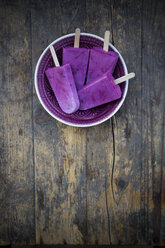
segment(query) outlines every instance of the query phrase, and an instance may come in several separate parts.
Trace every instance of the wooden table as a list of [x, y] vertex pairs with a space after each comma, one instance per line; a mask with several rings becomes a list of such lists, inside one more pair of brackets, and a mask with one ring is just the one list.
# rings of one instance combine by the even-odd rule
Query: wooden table
[[[165, 245], [165, 106], [165, 0], [138, 0], [134, 1], [120, 0], [116, 1], [82, 0], [45, 1], [29, 0], [0, 0], [0, 131], [0, 245], [49, 244], [88, 244], [99, 245], [103, 244], [124, 245]], [[122, 107], [113, 118], [100, 125], [89, 128], [77, 128], [64, 125], [50, 117], [40, 104], [34, 88], [34, 72], [37, 61], [42, 51], [55, 39], [65, 34], [74, 32], [77, 26], [84, 32], [103, 36], [106, 29], [110, 29], [112, 42], [121, 53], [125, 59], [129, 72], [134, 71], [137, 77], [130, 82], [128, 94]]]

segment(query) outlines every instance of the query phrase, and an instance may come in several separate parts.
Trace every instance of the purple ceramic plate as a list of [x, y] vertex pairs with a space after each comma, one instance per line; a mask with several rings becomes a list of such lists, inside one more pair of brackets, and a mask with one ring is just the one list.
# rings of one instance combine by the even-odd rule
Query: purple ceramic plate
[[[127, 93], [128, 87], [128, 81], [121, 83], [120, 85], [122, 93], [122, 97], [118, 100], [111, 102], [89, 110], [83, 111], [78, 110], [75, 114], [67, 114], [63, 112], [59, 106], [55, 96], [53, 92], [45, 75], [45, 71], [50, 67], [54, 66], [53, 60], [48, 46], [41, 55], [38, 61], [35, 71], [35, 86], [38, 97], [42, 105], [49, 114], [56, 119], [61, 122], [71, 126], [83, 127], [87, 127], [97, 125], [107, 120], [113, 116], [119, 109], [123, 103]], [[98, 36], [91, 34], [85, 33], [81, 33], [80, 42], [80, 47], [88, 48], [99, 47], [103, 47], [104, 39]], [[74, 45], [74, 33], [63, 36], [50, 44], [54, 46], [60, 63], [61, 65], [62, 59], [62, 47], [69, 47]], [[128, 73], [126, 65], [122, 57], [117, 49], [111, 44], [109, 44], [109, 50], [117, 52], [119, 55], [119, 59], [114, 73], [114, 77], [117, 78], [122, 76]]]

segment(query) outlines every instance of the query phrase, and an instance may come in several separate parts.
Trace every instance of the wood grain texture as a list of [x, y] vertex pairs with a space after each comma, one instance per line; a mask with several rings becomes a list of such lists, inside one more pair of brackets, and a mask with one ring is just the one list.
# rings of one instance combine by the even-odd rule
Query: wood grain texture
[[113, 204], [108, 208], [112, 209], [113, 215], [112, 229], [113, 231], [113, 237], [112, 244], [133, 244], [135, 245], [139, 243], [143, 244], [143, 238], [140, 236], [143, 232], [142, 226], [139, 220], [141, 208], [140, 205], [140, 179], [142, 150], [141, 147], [142, 138], [141, 133], [141, 65], [141, 13], [142, 5], [141, 1], [136, 1], [136, 5], [131, 1], [123, 1], [119, 5], [117, 0], [112, 2], [111, 9], [112, 13], [113, 41], [114, 45], [117, 47], [124, 58], [129, 72], [133, 71], [136, 75], [135, 79], [132, 79], [129, 86], [127, 97], [122, 107], [113, 119], [114, 141], [114, 151], [115, 155], [113, 167], [113, 172], [110, 179], [113, 198]]
[[21, 1], [0, 1], [0, 24], [1, 28], [0, 37], [0, 85], [0, 186], [0, 244], [4, 245], [18, 243], [26, 244], [35, 242], [34, 195], [33, 153], [32, 124], [32, 95], [31, 62], [31, 50], [30, 27], [30, 9], [27, 1], [22, 7]]
[[[85, 245], [87, 246], [81, 245], [66, 245], [68, 246], [64, 245], [43, 245], [42, 244], [42, 248], [67, 248], [65, 247], [70, 248], [84, 248], [82, 247], [89, 248], [111, 248], [109, 247], [114, 248], [139, 248], [139, 246], [130, 246], [126, 245], [128, 246], [122, 246], [124, 245], [120, 246], [112, 245], [113, 246], [105, 245]], [[12, 248], [40, 248], [41, 246], [39, 245], [27, 245], [25, 246], [13, 245]], [[140, 246], [142, 248], [156, 248], [153, 246]]]
[[[111, 234], [111, 222], [108, 203], [111, 198], [109, 195], [110, 193], [107, 191], [109, 183], [108, 179], [109, 179], [111, 172], [113, 161], [113, 139], [111, 121], [107, 121], [107, 122], [98, 126], [91, 128], [87, 128], [87, 141], [86, 139], [87, 149], [86, 153], [87, 159], [87, 220], [88, 240], [88, 244], [110, 244], [112, 239]], [[86, 14], [87, 12], [86, 26], [87, 32], [93, 33], [102, 37], [104, 37], [105, 30], [112, 30], [111, 13], [110, 5], [110, 1], [86, 1]]]
[[[12, 1], [2, 0], [0, 4], [0, 26], [2, 30], [0, 36], [0, 102], [0, 246], [9, 244], [16, 245], [57, 245], [123, 245], [165, 245], [165, 149], [164, 145], [165, 113], [165, 86], [164, 82], [165, 74], [164, 46], [165, 40], [165, 0], [139, 0], [135, 2], [130, 0], [71, 0], [57, 1], [30, 0], [24, 1], [16, 0]], [[127, 98], [122, 107], [113, 118], [98, 126], [89, 128], [77, 128], [64, 125], [50, 117], [40, 104], [33, 85], [33, 77], [36, 64], [41, 53], [53, 40], [65, 34], [73, 32], [78, 26], [82, 32], [89, 32], [103, 37], [106, 29], [111, 31], [110, 39], [123, 56], [126, 62], [129, 72], [134, 71], [137, 77], [130, 82]]]
[[[66, 126], [52, 119], [43, 109], [35, 96], [34, 103], [34, 130], [35, 152], [36, 180], [36, 244], [82, 244], [86, 242], [86, 182], [86, 130]], [[33, 56], [34, 61], [45, 47], [42, 43], [38, 43], [38, 38], [44, 41], [48, 36], [47, 44], [59, 37], [61, 33], [74, 32], [75, 27], [73, 27], [72, 22], [76, 22], [81, 16], [80, 9], [74, 9], [75, 4], [70, 1], [50, 1], [46, 2], [42, 1], [39, 2], [33, 1], [32, 20], [34, 24], [32, 28], [32, 40], [34, 49]], [[42, 26], [43, 33], [38, 30], [38, 26]], [[38, 14], [38, 7], [40, 11]], [[65, 20], [66, 16], [68, 21]]]
[[[165, 149], [164, 145], [165, 139], [164, 133], [165, 129], [165, 96], [164, 98], [165, 86], [164, 82], [165, 74], [165, 59], [164, 61], [165, 48], [163, 44], [165, 43], [165, 22], [161, 22], [162, 18], [165, 14], [165, 1], [148, 1], [143, 3], [143, 30], [142, 45], [143, 43], [142, 52], [142, 64], [143, 68], [142, 73], [143, 83], [144, 81], [143, 94], [145, 100], [147, 98], [146, 104], [143, 107], [143, 111], [145, 112], [144, 121], [146, 125], [142, 126], [146, 133], [145, 140], [147, 144], [145, 148], [145, 160], [148, 161], [149, 172], [151, 172], [151, 179], [148, 174], [144, 176], [150, 181], [146, 186], [145, 190], [152, 194], [152, 200], [149, 204], [147, 213], [151, 218], [151, 225], [149, 222], [149, 228], [152, 228], [152, 241], [158, 244], [165, 241], [165, 230], [164, 226], [165, 212], [164, 213], [165, 199], [163, 197], [165, 190], [163, 178], [165, 167]], [[149, 17], [152, 16], [152, 19]]]

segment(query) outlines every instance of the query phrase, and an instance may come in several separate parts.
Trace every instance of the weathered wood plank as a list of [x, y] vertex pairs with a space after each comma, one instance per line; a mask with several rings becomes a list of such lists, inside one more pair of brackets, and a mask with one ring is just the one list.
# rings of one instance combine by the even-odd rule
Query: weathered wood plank
[[[164, 36], [157, 36], [158, 28], [162, 34], [164, 29], [163, 22], [164, 4], [160, 1], [146, 1], [142, 6], [143, 11], [140, 19], [139, 4], [134, 9], [134, 15], [130, 18], [123, 18], [129, 16], [132, 11], [131, 5], [131, 1], [123, 1], [123, 5], [119, 6], [117, 10], [114, 5], [115, 22], [113, 22], [114, 36], [115, 45], [120, 48], [125, 58], [129, 59], [128, 63], [130, 71], [135, 70], [136, 76], [136, 80], [134, 84], [130, 84], [128, 97], [126, 101], [130, 101], [129, 108], [122, 112], [122, 108], [119, 113], [120, 117], [117, 119], [118, 133], [128, 141], [116, 142], [116, 152], [120, 153], [116, 161], [118, 165], [114, 171], [114, 182], [115, 196], [118, 201], [118, 205], [123, 210], [120, 221], [123, 226], [119, 225], [119, 229], [116, 230], [118, 234], [118, 238], [125, 237], [124, 244], [133, 244], [133, 242], [141, 244], [159, 243], [164, 242], [163, 233], [164, 229], [160, 227], [161, 222], [164, 223], [164, 215], [161, 216], [161, 207], [162, 181], [162, 175], [164, 159], [163, 155], [164, 153], [164, 122], [163, 118], [164, 100], [160, 93], [164, 90], [162, 82], [164, 75], [162, 59], [163, 49], [159, 47], [159, 43], [163, 43]], [[158, 60], [160, 56], [160, 66], [152, 55], [157, 54]], [[157, 82], [157, 88], [155, 92], [155, 82]], [[155, 95], [159, 100], [156, 104]], [[123, 45], [123, 36], [126, 38]], [[124, 177], [121, 181], [120, 174]], [[136, 16], [136, 22], [132, 17]], [[123, 109], [128, 106], [124, 104]], [[125, 189], [120, 190], [121, 186]], [[153, 34], [153, 28], [156, 30]], [[155, 43], [155, 49], [152, 48]], [[129, 222], [129, 228], [126, 226]], [[142, 52], [139, 51], [141, 46]], [[140, 39], [140, 32], [142, 37]], [[122, 33], [122, 39], [120, 38]], [[158, 103], [159, 110], [157, 108]]]
[[143, 142], [146, 143], [144, 158], [148, 163], [150, 174], [146, 174], [145, 176], [149, 181], [144, 190], [151, 195], [150, 199], [148, 212], [146, 214], [149, 216], [147, 229], [153, 230], [148, 238], [155, 244], [165, 243], [165, 228], [164, 224], [165, 216], [165, 200], [164, 196], [165, 188], [165, 182], [163, 177], [165, 170], [165, 148], [164, 144], [165, 140], [164, 134], [165, 128], [165, 96], [164, 98], [165, 86], [164, 82], [165, 74], [165, 62], [164, 58], [165, 50], [164, 43], [165, 45], [165, 24], [164, 20], [165, 14], [165, 1], [152, 1], [148, 0], [143, 2], [143, 33], [142, 42], [143, 46], [142, 53], [142, 69], [143, 87], [142, 91], [145, 101], [142, 110], [145, 115], [141, 115], [144, 121], [143, 128], [145, 131], [146, 135], [143, 139]]
[[[114, 248], [139, 248], [139, 246], [124, 246], [122, 245], [123, 246], [118, 246], [114, 245], [116, 246], [102, 245], [86, 245], [85, 248], [111, 248], [109, 247]], [[84, 245], [66, 245], [68, 246], [64, 245], [43, 245], [42, 244], [42, 248], [67, 248], [65, 247], [70, 248], [84, 248]], [[41, 246], [39, 245], [33, 245], [19, 246], [15, 245], [11, 247], [14, 248], [40, 248]], [[156, 248], [153, 246], [140, 246], [140, 248]]]
[[111, 3], [112, 1], [108, 0], [110, 1], [101, 0], [103, 1], [95, 0], [86, 0], [86, 10], [85, 8], [86, 13], [86, 17], [85, 22], [86, 32], [95, 34], [100, 36], [103, 37], [106, 30], [110, 30], [111, 31], [110, 36], [110, 40], [112, 37], [112, 32], [111, 7]]
[[[36, 244], [82, 244], [86, 242], [86, 155], [86, 129], [74, 128], [61, 124], [49, 116], [43, 109], [35, 95], [34, 100], [34, 130], [35, 152], [36, 176]], [[70, 32], [74, 32], [75, 27], [79, 26], [81, 28], [80, 22], [83, 21], [82, 10], [84, 4], [83, 0], [77, 7], [76, 1], [32, 1], [32, 29], [33, 63], [33, 72], [38, 58], [45, 46], [63, 34]]]
[[113, 143], [112, 130], [109, 120], [107, 122], [96, 127], [91, 128], [87, 130], [87, 193], [88, 191], [87, 200], [87, 218], [88, 240], [88, 244], [109, 244], [111, 241], [111, 226], [110, 228], [111, 220], [111, 214], [109, 214], [108, 204], [109, 198], [107, 189], [109, 184], [108, 180], [108, 176], [110, 172], [113, 160]]
[[109, 190], [112, 194], [112, 200], [110, 197], [109, 204], [110, 214], [112, 220], [111, 224], [112, 236], [112, 244], [120, 244], [124, 245], [133, 244], [141, 244], [142, 240], [140, 236], [143, 231], [141, 224], [139, 221], [141, 208], [140, 203], [140, 186], [141, 158], [142, 154], [141, 145], [142, 140], [141, 131], [141, 50], [141, 15], [142, 5], [140, 0], [136, 1], [135, 5], [133, 1], [127, 1], [114, 1], [111, 6], [112, 16], [113, 40], [114, 44], [122, 55], [126, 63], [129, 72], [136, 72], [136, 79], [131, 80], [128, 91], [128, 94], [122, 107], [112, 120], [113, 127], [114, 147], [115, 159], [114, 157], [112, 172], [109, 178], [110, 183]]
[[[88, 240], [88, 244], [109, 244], [111, 241], [110, 215], [109, 214], [107, 201], [109, 200], [107, 189], [109, 184], [108, 179], [108, 175], [110, 174], [113, 158], [113, 140], [111, 122], [107, 121], [106, 123], [87, 129], [87, 195], [87, 220]], [[104, 37], [105, 30], [110, 30], [112, 36], [111, 9], [111, 1], [86, 1], [86, 28], [87, 32], [95, 34]]]
[[34, 180], [33, 167], [34, 169], [33, 158], [32, 119], [32, 91], [31, 68], [31, 49], [30, 26], [30, 10], [28, 2], [16, 1], [0, 1], [0, 8], [0, 69], [0, 143], [0, 216], [0, 245], [12, 244], [16, 243], [27, 244], [35, 242], [34, 209]]

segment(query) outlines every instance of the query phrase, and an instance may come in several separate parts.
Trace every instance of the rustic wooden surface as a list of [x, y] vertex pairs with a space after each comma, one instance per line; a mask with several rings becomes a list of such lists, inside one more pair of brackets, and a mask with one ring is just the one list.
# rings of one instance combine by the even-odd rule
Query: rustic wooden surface
[[[135, 1], [127, 0], [78, 0], [48, 1], [34, 0], [0, 0], [0, 120], [0, 245], [51, 244], [146, 245], [165, 245], [165, 148], [164, 143], [165, 113], [165, 0], [139, 0]], [[136, 72], [136, 77], [129, 86], [128, 94], [123, 106], [113, 118], [98, 126], [90, 128], [79, 128], [69, 127], [56, 121], [47, 114], [38, 101], [33, 84], [35, 66], [41, 53], [49, 43], [62, 35], [73, 32], [77, 26], [83, 31], [103, 36], [106, 29], [110, 29], [112, 42], [122, 54], [130, 71]]]

